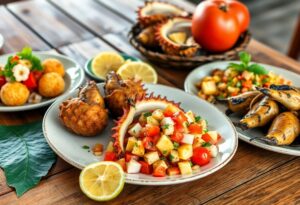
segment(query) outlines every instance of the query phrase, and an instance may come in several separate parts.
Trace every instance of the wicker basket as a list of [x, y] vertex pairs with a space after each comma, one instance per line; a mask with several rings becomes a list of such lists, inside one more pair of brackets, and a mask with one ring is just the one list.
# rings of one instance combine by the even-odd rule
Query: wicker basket
[[132, 28], [129, 33], [129, 40], [132, 46], [134, 47], [144, 56], [150, 61], [162, 67], [178, 69], [192, 69], [202, 64], [213, 61], [227, 60], [231, 60], [236, 58], [237, 54], [241, 51], [245, 50], [250, 40], [251, 36], [248, 30], [241, 35], [236, 44], [232, 49], [223, 53], [214, 54], [200, 49], [197, 55], [193, 57], [186, 57], [182, 56], [170, 55], [166, 54], [159, 50], [152, 50], [143, 46], [136, 38], [141, 31], [142, 30], [139, 24], [135, 24]]

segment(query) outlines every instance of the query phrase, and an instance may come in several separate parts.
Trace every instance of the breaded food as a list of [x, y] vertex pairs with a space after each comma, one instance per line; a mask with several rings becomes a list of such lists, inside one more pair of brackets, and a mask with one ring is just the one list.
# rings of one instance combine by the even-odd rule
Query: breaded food
[[1, 88], [0, 97], [1, 95], [1, 100], [3, 103], [4, 104], [10, 106], [18, 106], [22, 105], [26, 103], [29, 97], [30, 92], [27, 87], [23, 84], [18, 82], [12, 82], [14, 83], [8, 82]]
[[45, 73], [54, 72], [60, 74], [63, 78], [65, 74], [64, 66], [59, 60], [52, 58], [51, 58], [44, 60], [42, 63], [43, 69]]
[[49, 72], [51, 73], [45, 73], [40, 79], [38, 85], [38, 90], [41, 95], [45, 97], [55, 97], [63, 93], [65, 87], [65, 83], [64, 80], [60, 74], [53, 72]]

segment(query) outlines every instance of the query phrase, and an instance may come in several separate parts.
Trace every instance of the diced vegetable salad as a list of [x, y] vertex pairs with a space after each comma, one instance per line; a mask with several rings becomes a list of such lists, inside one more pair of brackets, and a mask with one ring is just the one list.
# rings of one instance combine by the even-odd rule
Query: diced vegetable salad
[[251, 90], [255, 90], [255, 86], [262, 87], [268, 87], [272, 84], [283, 85], [281, 84], [291, 85], [291, 81], [287, 80], [280, 76], [266, 70], [262, 65], [256, 64], [250, 64], [251, 56], [244, 52], [240, 52], [240, 64], [234, 63], [230, 63], [228, 67], [224, 70], [219, 69], [217, 68], [211, 72], [210, 76], [206, 76], [197, 83], [196, 86], [199, 89], [198, 96], [210, 102], [214, 102], [218, 98], [222, 99], [228, 97], [237, 95]]
[[221, 137], [217, 131], [208, 131], [207, 121], [196, 115], [191, 111], [185, 113], [175, 106], [168, 106], [165, 110], [157, 109], [150, 112], [143, 113], [129, 126], [125, 140], [125, 146], [126, 152], [124, 158], [118, 159], [113, 151], [112, 144], [108, 146], [105, 156], [105, 160], [118, 161], [127, 173], [140, 173], [152, 175], [156, 177], [162, 177], [168, 175], [190, 174], [195, 170], [199, 170], [201, 166], [208, 164], [210, 160], [218, 155], [218, 149], [217, 145]]

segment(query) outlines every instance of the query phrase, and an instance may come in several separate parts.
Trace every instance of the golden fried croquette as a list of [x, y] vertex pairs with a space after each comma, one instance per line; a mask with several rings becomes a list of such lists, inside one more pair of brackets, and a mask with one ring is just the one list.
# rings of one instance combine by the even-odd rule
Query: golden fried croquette
[[1, 100], [3, 103], [4, 104], [10, 106], [18, 106], [22, 105], [26, 103], [29, 97], [30, 92], [27, 87], [23, 84], [18, 82], [12, 82], [14, 83], [8, 82], [1, 88], [0, 97], [1, 95]]
[[53, 72], [60, 74], [63, 78], [65, 74], [64, 66], [59, 60], [51, 58], [48, 59], [44, 60], [42, 64], [44, 72], [46, 73]]
[[62, 76], [57, 73], [53, 72], [49, 72], [51, 73], [45, 73], [40, 79], [38, 85], [38, 90], [41, 95], [45, 97], [55, 97], [63, 93], [65, 87], [65, 83], [63, 78], [62, 77]]

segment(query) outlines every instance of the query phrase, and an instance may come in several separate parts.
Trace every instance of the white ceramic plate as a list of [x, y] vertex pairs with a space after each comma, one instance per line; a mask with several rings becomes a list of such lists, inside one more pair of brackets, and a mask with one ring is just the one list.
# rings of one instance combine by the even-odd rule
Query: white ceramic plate
[[[65, 88], [64, 93], [57, 97], [55, 98], [43, 98], [42, 102], [40, 103], [34, 104], [30, 104], [28, 103], [24, 105], [20, 106], [6, 106], [1, 103], [0, 104], [0, 112], [11, 112], [29, 110], [35, 109], [49, 105], [55, 101], [58, 97], [62, 97], [66, 95], [70, 92], [74, 90], [81, 85], [84, 79], [84, 72], [77, 63], [70, 58], [67, 57], [59, 54], [56, 54], [44, 52], [34, 52], [34, 56], [35, 55], [42, 61], [45, 59], [49, 58], [53, 58], [57, 59], [63, 63], [65, 69], [65, 73], [66, 73], [64, 77], [65, 84]], [[15, 54], [16, 53], [10, 53], [12, 54], [8, 54], [0, 56], [0, 63], [1, 65], [5, 65], [8, 57]]]
[[[165, 185], [176, 184], [195, 180], [209, 175], [225, 166], [232, 158], [236, 151], [238, 143], [238, 138], [234, 127], [228, 118], [216, 108], [212, 105], [204, 101], [181, 90], [161, 85], [153, 85], [149, 84], [145, 86], [148, 88], [148, 92], [153, 92], [158, 95], [166, 96], [169, 100], [180, 101], [182, 106], [186, 110], [191, 110], [197, 114], [208, 120], [209, 128], [218, 131], [223, 138], [219, 145], [220, 154], [207, 165], [202, 167], [201, 170], [191, 175], [184, 176], [164, 177], [152, 177], [151, 175], [137, 174], [126, 174], [126, 183], [145, 185]], [[103, 160], [103, 156], [99, 157], [94, 156], [92, 153], [81, 147], [85, 145], [91, 147], [97, 143], [101, 143], [106, 147], [111, 138], [111, 130], [113, 123], [111, 119], [108, 126], [103, 133], [91, 138], [79, 136], [68, 131], [60, 122], [58, 117], [59, 107], [62, 101], [72, 96], [76, 96], [76, 90], [64, 98], [60, 98], [55, 102], [51, 106], [46, 113], [43, 122], [43, 131], [46, 139], [52, 149], [63, 159], [74, 166], [80, 169], [91, 163]], [[98, 84], [101, 91], [103, 94], [103, 84]]]
[[[300, 156], [300, 147], [286, 146], [278, 146], [270, 145], [260, 140], [254, 140], [250, 141], [251, 138], [256, 137], [263, 137], [266, 133], [263, 132], [262, 129], [252, 129], [244, 131], [240, 128], [236, 128], [239, 134], [239, 138], [244, 141], [264, 149], [280, 153], [298, 156]], [[187, 77], [184, 84], [185, 91], [192, 94], [197, 95], [197, 89], [195, 85], [199, 80], [206, 76], [210, 74], [215, 68], [224, 69], [232, 62], [238, 63], [238, 61], [224, 61], [220, 62], [216, 62], [207, 64], [200, 66], [191, 72]], [[277, 67], [265, 64], [261, 64], [268, 70], [280, 75], [287, 79], [291, 80], [293, 85], [300, 88], [300, 75]], [[239, 122], [240, 116], [235, 115], [231, 115], [230, 118], [233, 122]], [[225, 112], [226, 108], [223, 104], [215, 104], [222, 112]]]
[[3, 47], [4, 43], [4, 36], [3, 38], [2, 34], [0, 34], [0, 49]]

